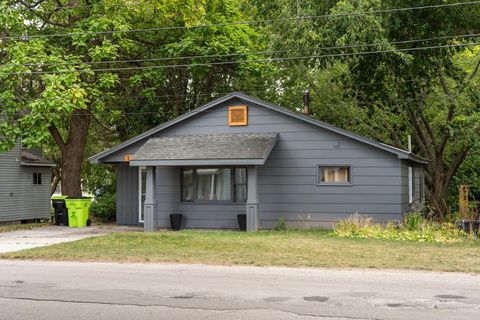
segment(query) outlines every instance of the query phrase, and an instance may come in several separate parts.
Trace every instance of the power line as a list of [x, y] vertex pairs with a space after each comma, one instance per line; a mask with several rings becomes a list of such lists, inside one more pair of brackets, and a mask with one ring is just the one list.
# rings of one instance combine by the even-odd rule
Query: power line
[[102, 68], [94, 69], [67, 70], [45, 71], [33, 71], [11, 72], [0, 72], [0, 75], [21, 75], [44, 74], [53, 74], [74, 73], [107, 72], [118, 71], [137, 70], [158, 69], [169, 68], [192, 67], [239, 64], [246, 63], [258, 63], [269, 62], [267, 63], [310, 59], [329, 58], [337, 57], [358, 56], [386, 53], [406, 52], [447, 48], [453, 48], [471, 46], [480, 44], [480, 42], [474, 42], [470, 43], [445, 45], [440, 45], [420, 47], [393, 49], [374, 51], [370, 51], [347, 53], [328, 54], [291, 57], [285, 57], [261, 59], [234, 61], [211, 62], [207, 63], [178, 64], [131, 67]]
[[471, 38], [480, 36], [480, 33], [476, 33], [472, 34], [468, 34], [452, 35], [415, 39], [386, 42], [384, 42], [336, 46], [324, 47], [312, 47], [292, 49], [252, 52], [224, 54], [202, 55], [183, 56], [177, 57], [147, 58], [140, 59], [118, 60], [99, 61], [77, 62], [43, 63], [6, 64], [0, 66], [2, 67], [15, 67], [19, 66], [23, 67], [46, 66], [66, 66], [71, 65], [75, 66], [84, 65], [110, 64], [117, 63], [127, 63], [150, 62], [162, 61], [181, 60], [193, 59], [212, 58], [232, 57], [252, 55], [263, 55], [301, 51], [320, 50], [329, 50], [355, 48], [364, 47], [385, 46], [403, 44], [432, 41], [433, 40], [441, 40], [463, 38]]
[[0, 40], [7, 40], [20, 39], [25, 40], [38, 38], [65, 37], [87, 35], [100, 35], [122, 33], [129, 33], [152, 32], [171, 30], [196, 29], [214, 27], [222, 27], [240, 25], [250, 25], [277, 22], [299, 20], [303, 20], [329, 18], [351, 16], [356, 16], [382, 14], [408, 11], [432, 9], [447, 8], [474, 5], [480, 4], [480, 1], [471, 1], [467, 2], [460, 2], [454, 3], [419, 6], [376, 10], [368, 11], [361, 11], [345, 13], [341, 13], [318, 15], [312, 15], [283, 18], [256, 20], [231, 22], [227, 23], [218, 23], [197, 25], [188, 27], [186, 26], [170, 26], [151, 28], [146, 28], [123, 30], [93, 31], [82, 32], [43, 34], [35, 35], [20, 35], [0, 37]]
[[[286, 92], [298, 91], [298, 88], [281, 88], [266, 85], [262, 86], [256, 86], [252, 87], [256, 91], [244, 91], [233, 88], [227, 92], [200, 93], [196, 94], [179, 94], [175, 95], [171, 94], [163, 95], [136, 95], [125, 97], [120, 97], [124, 100], [128, 100], [147, 101], [148, 104], [133, 104], [116, 106], [120, 108], [129, 108], [144, 107], [148, 105], [153, 106], [159, 103], [166, 102], [157, 100], [153, 101], [150, 99], [160, 99], [165, 98], [169, 102], [185, 102], [185, 100], [193, 100], [199, 97], [206, 97], [212, 99], [217, 96], [225, 95], [235, 91], [238, 91], [246, 93], [254, 93], [279, 94]], [[430, 78], [417, 78], [414, 80], [399, 79], [388, 81], [369, 82], [357, 83], [352, 82], [348, 83], [336, 83], [332, 82], [328, 84], [336, 84], [342, 87], [355, 87], [379, 85], [393, 83], [397, 84], [400, 83], [410, 83], [421, 82], [426, 83]], [[39, 98], [39, 100], [56, 101], [65, 101], [65, 99], [60, 97], [50, 97], [48, 98]], [[116, 101], [99, 101], [103, 104], [116, 103]], [[0, 98], [0, 101], [7, 101], [4, 99]], [[22, 102], [28, 102], [28, 100], [23, 100]], [[177, 98], [185, 98], [180, 100]]]
[[[157, 115], [161, 113], [160, 111], [144, 111], [134, 112], [131, 111], [127, 112], [123, 112], [120, 114], [121, 116], [146, 115]], [[352, 102], [359, 106], [367, 106], [374, 105], [375, 102], [353, 98]], [[398, 98], [390, 100], [393, 102], [404, 102], [423, 101], [425, 98]], [[147, 105], [116, 105], [116, 110], [129, 108], [136, 107], [144, 107]], [[219, 92], [211, 94], [211, 99], [215, 99], [230, 92], [226, 93]], [[94, 112], [94, 115], [110, 115], [114, 114], [114, 111], [109, 111], [105, 112]], [[251, 95], [257, 93], [265, 93], [265, 91], [242, 91], [243, 93]], [[76, 116], [76, 115], [69, 112], [56, 112], [56, 114], [62, 114]], [[183, 100], [171, 100], [166, 102], [172, 103], [177, 102], [186, 102]], [[429, 95], [429, 97], [445, 97], [441, 94], [435, 94], [433, 95]], [[168, 106], [165, 101], [161, 101], [158, 105]], [[293, 91], [293, 88], [284, 89], [288, 91]], [[313, 91], [311, 95], [316, 95]], [[83, 114], [77, 116], [85, 116]]]

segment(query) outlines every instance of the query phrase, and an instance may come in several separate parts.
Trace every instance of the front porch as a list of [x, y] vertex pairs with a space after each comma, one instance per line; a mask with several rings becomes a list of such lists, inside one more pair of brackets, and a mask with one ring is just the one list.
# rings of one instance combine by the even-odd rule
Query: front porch
[[139, 209], [140, 219], [143, 223], [145, 232], [155, 232], [160, 227], [170, 227], [168, 220], [169, 214], [180, 213], [188, 223], [187, 228], [237, 228], [236, 215], [242, 213], [246, 213], [247, 231], [257, 231], [259, 227], [258, 168], [265, 163], [277, 140], [277, 133], [263, 133], [249, 134], [216, 134], [188, 136], [173, 136], [161, 138], [150, 138], [132, 157], [128, 165], [139, 168]]
[[[167, 219], [171, 213], [179, 213], [183, 215], [186, 227], [213, 228], [219, 227], [210, 220], [224, 220], [229, 219], [228, 223], [223, 222], [221, 228], [236, 228], [238, 225], [230, 223], [232, 219], [236, 219], [236, 214], [246, 213], [247, 223], [247, 231], [257, 231], [259, 228], [259, 217], [258, 210], [259, 206], [258, 193], [258, 183], [257, 166], [251, 166], [241, 167], [246, 173], [245, 198], [238, 202], [234, 197], [235, 191], [229, 192], [231, 198], [223, 200], [217, 200], [213, 196], [211, 200], [193, 201], [182, 201], [182, 192], [165, 193], [159, 192], [158, 187], [159, 171], [170, 171], [172, 176], [177, 176], [181, 181], [181, 175], [177, 174], [182, 168], [176, 167], [146, 166], [144, 170], [146, 171], [144, 184], [145, 192], [143, 207], [143, 216], [144, 232], [151, 232], [157, 231], [159, 227], [169, 227]], [[198, 167], [198, 170], [230, 170], [235, 168], [226, 167], [212, 168]], [[181, 183], [172, 185], [172, 189], [174, 188], [181, 189]], [[198, 188], [194, 188], [196, 193], [198, 193]], [[209, 188], [210, 193], [214, 188]]]

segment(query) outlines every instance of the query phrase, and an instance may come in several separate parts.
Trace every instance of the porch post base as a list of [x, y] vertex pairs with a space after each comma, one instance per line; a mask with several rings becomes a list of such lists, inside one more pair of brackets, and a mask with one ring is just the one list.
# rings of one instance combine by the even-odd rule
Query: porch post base
[[247, 232], [254, 232], [259, 230], [259, 224], [258, 207], [258, 203], [247, 203], [246, 206], [246, 210]]
[[144, 207], [144, 232], [153, 232], [157, 231], [157, 224], [156, 217], [157, 205], [155, 204], [145, 204]]

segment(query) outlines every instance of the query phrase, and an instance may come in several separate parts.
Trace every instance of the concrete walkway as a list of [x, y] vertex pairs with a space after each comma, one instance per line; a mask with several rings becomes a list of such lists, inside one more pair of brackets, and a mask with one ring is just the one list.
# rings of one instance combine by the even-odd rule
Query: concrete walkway
[[111, 225], [103, 225], [99, 226], [92, 226], [84, 228], [72, 228], [61, 226], [56, 226], [42, 227], [31, 229], [0, 233], [0, 253], [10, 252], [37, 247], [41, 247], [64, 242], [68, 242], [95, 236], [103, 235], [114, 232], [139, 231], [143, 231], [142, 228]]

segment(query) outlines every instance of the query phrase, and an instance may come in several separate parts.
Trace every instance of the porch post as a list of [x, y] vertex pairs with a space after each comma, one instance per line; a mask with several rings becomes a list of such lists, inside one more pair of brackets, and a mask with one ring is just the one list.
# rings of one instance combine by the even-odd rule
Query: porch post
[[157, 231], [157, 212], [156, 189], [156, 171], [154, 166], [147, 166], [146, 189], [146, 194], [144, 206], [144, 232], [152, 232]]
[[257, 178], [257, 166], [250, 166], [246, 169], [248, 170], [247, 187], [246, 215], [247, 225], [247, 231], [258, 231], [259, 227], [258, 205], [259, 205], [258, 197]]

